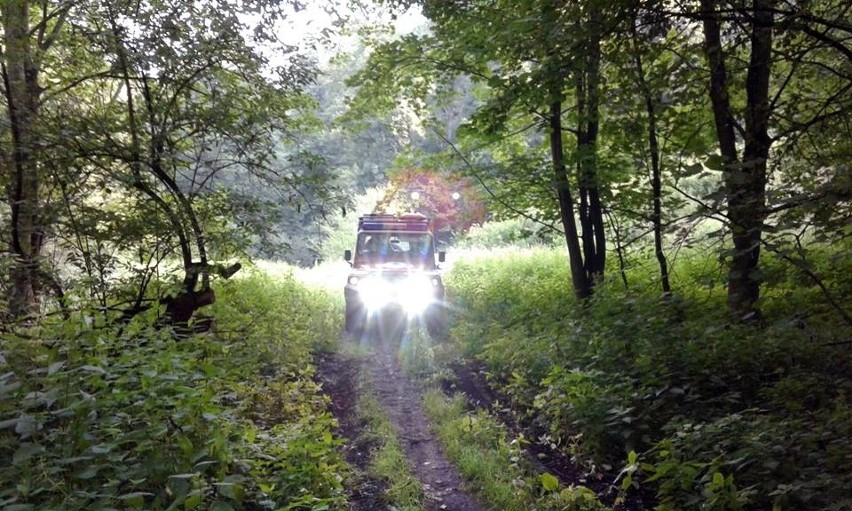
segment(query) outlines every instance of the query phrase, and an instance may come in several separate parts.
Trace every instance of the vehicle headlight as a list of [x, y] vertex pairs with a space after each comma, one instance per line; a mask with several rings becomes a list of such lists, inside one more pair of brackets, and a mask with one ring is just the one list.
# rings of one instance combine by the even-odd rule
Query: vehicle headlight
[[402, 287], [399, 293], [399, 300], [404, 309], [410, 314], [420, 314], [424, 312], [433, 301], [434, 297], [433, 287], [436, 286], [433, 280], [420, 276], [418, 277], [411, 277], [402, 282]]

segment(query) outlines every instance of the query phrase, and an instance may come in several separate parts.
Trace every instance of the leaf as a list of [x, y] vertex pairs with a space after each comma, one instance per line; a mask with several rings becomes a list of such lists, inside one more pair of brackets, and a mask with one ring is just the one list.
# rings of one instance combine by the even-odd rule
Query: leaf
[[130, 507], [139, 508], [144, 507], [146, 497], [154, 497], [155, 494], [147, 492], [131, 492], [119, 496], [118, 499], [124, 501], [125, 505]]
[[12, 383], [5, 384], [1, 386], [0, 387], [0, 396], [4, 396], [3, 395], [11, 392], [17, 389], [21, 386], [21, 382], [14, 382]]
[[234, 507], [230, 504], [224, 501], [217, 501], [212, 504], [210, 511], [235, 511]]
[[219, 494], [232, 500], [240, 503], [243, 500], [245, 492], [242, 486], [243, 485], [231, 483], [214, 483]]
[[724, 160], [721, 155], [715, 154], [709, 156], [703, 163], [706, 168], [713, 170], [723, 170], [725, 164]]
[[82, 471], [75, 475], [79, 479], [87, 480], [94, 478], [102, 467], [97, 465], [93, 465], [88, 467]]
[[550, 473], [544, 473], [540, 475], [540, 480], [542, 485], [546, 491], [556, 491], [559, 486], [559, 481], [555, 476]]
[[187, 497], [184, 503], [184, 510], [191, 510], [196, 508], [202, 503], [203, 499], [202, 495], [198, 492]]
[[64, 361], [60, 361], [52, 364], [48, 367], [48, 373], [47, 371], [48, 376], [55, 374], [58, 371], [63, 367], [64, 367], [65, 363]]
[[69, 465], [83, 461], [88, 461], [94, 458], [90, 456], [80, 456], [78, 457], [71, 457], [58, 459], [54, 463], [59, 466], [64, 466]]
[[97, 444], [99, 445], [92, 446], [90, 450], [94, 454], [104, 454], [108, 453], [112, 450], [113, 446], [108, 444]]
[[696, 164], [689, 165], [683, 168], [683, 170], [680, 175], [682, 177], [687, 177], [699, 174], [704, 170], [704, 166], [700, 163], [694, 163]]
[[17, 466], [22, 464], [45, 451], [44, 447], [38, 444], [26, 442], [21, 444], [14, 454], [12, 461], [13, 465]]
[[34, 435], [37, 431], [41, 429], [41, 424], [37, 422], [36, 418], [30, 415], [24, 414], [19, 417], [15, 426], [15, 432], [19, 435], [21, 439], [25, 439]]
[[99, 374], [106, 374], [106, 371], [102, 368], [97, 366], [89, 365], [85, 365], [80, 368], [84, 371], [91, 372]]

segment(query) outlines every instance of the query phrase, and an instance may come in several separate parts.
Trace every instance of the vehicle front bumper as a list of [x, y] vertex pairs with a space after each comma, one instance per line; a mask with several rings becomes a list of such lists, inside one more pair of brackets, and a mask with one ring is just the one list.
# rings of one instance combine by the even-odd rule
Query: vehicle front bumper
[[432, 307], [443, 302], [444, 288], [439, 275], [423, 273], [395, 275], [356, 274], [350, 275], [344, 289], [347, 311], [358, 311], [369, 316], [390, 313], [395, 314], [404, 313], [410, 316], [417, 316], [425, 313]]

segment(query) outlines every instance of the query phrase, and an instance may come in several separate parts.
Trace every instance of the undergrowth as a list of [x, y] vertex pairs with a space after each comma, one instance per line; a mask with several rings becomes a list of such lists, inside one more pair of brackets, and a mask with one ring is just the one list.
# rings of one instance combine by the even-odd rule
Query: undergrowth
[[462, 395], [456, 394], [454, 398], [447, 398], [440, 390], [430, 390], [424, 393], [424, 408], [448, 455], [479, 497], [489, 508], [510, 511], [603, 511], [609, 508], [601, 504], [592, 490], [581, 486], [569, 487], [561, 486], [557, 478], [549, 473], [537, 474], [526, 459], [521, 445], [527, 440], [520, 438], [510, 439], [507, 431], [484, 410], [469, 412], [465, 410], [466, 402]]
[[[819, 286], [769, 255], [764, 260], [763, 322], [753, 325], [732, 322], [726, 312], [723, 275], [710, 255], [681, 255], [673, 271], [675, 296], [661, 299], [651, 257], [628, 273], [629, 289], [618, 280], [600, 283], [593, 298], [581, 306], [573, 296], [567, 259], [559, 250], [540, 250], [457, 262], [445, 280], [457, 315], [453, 335], [461, 352], [486, 362], [493, 381], [523, 418], [545, 425], [551, 438], [592, 470], [621, 472], [618, 482], [626, 490], [641, 484], [657, 492], [661, 509], [843, 509], [852, 508], [852, 447], [847, 440], [852, 436], [852, 367], [848, 342], [849, 329], [827, 303]], [[815, 266], [823, 277], [826, 290], [848, 308], [852, 261], [830, 254], [817, 255]]]
[[256, 273], [216, 285], [217, 304], [205, 309], [216, 321], [213, 331], [178, 340], [168, 328], [156, 328], [156, 309], [123, 325], [105, 325], [99, 310], [81, 312], [68, 321], [50, 321], [17, 335], [3, 334], [0, 376], [0, 508], [8, 510], [189, 509], [331, 509], [346, 505], [342, 484], [345, 466], [337, 451], [339, 441], [332, 436], [333, 420], [313, 376], [310, 354], [318, 339], [332, 342], [340, 332], [339, 314], [331, 311], [332, 301], [285, 276], [274, 280]]

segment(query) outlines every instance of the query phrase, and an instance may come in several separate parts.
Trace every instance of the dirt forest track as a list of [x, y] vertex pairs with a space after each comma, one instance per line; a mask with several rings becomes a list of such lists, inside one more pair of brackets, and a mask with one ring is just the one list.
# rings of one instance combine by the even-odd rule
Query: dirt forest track
[[[387, 483], [372, 475], [369, 467], [377, 442], [362, 434], [367, 422], [359, 413], [360, 392], [369, 392], [376, 400], [392, 426], [396, 438], [403, 450], [412, 474], [418, 479], [425, 495], [424, 508], [433, 511], [464, 511], [487, 510], [465, 489], [463, 478], [445, 456], [439, 440], [433, 433], [421, 404], [422, 392], [420, 387], [408, 378], [397, 358], [399, 343], [378, 342], [369, 338], [364, 355], [358, 356], [338, 352], [319, 354], [317, 377], [330, 401], [330, 407], [339, 424], [338, 434], [344, 440], [343, 455], [360, 475], [353, 479], [348, 490], [351, 511], [386, 510], [396, 509], [386, 497]], [[591, 475], [577, 468], [565, 453], [539, 442], [532, 442], [525, 449], [526, 457], [536, 472], [554, 474], [564, 486], [582, 485], [592, 489], [604, 504], [625, 511], [654, 508], [653, 497], [643, 492], [632, 492], [621, 505], [615, 505], [616, 485], [611, 476]], [[459, 393], [465, 395], [470, 409], [486, 409], [501, 421], [512, 434], [534, 439], [543, 432], [536, 425], [518, 423], [511, 413], [499, 406], [500, 397], [488, 386], [481, 363], [469, 361], [465, 363], [451, 364], [452, 382], [444, 380], [443, 391], [448, 395]]]
[[[483, 507], [463, 488], [463, 478], [445, 456], [439, 441], [430, 430], [428, 420], [422, 408], [420, 389], [406, 377], [396, 358], [396, 347], [387, 342], [374, 344], [365, 356], [356, 358], [337, 353], [323, 354], [318, 361], [318, 376], [325, 393], [330, 396], [332, 411], [339, 421], [339, 433], [345, 440], [344, 455], [349, 463], [362, 471], [369, 463], [371, 445], [358, 440], [361, 426], [357, 413], [359, 385], [359, 378], [362, 373], [367, 377], [369, 388], [386, 414], [404, 451], [412, 472], [420, 482], [426, 497], [425, 508], [431, 511], [484, 511]], [[382, 481], [372, 480], [368, 477], [358, 482], [357, 488], [350, 488], [350, 502], [352, 511], [390, 509], [383, 496], [384, 490]]]

